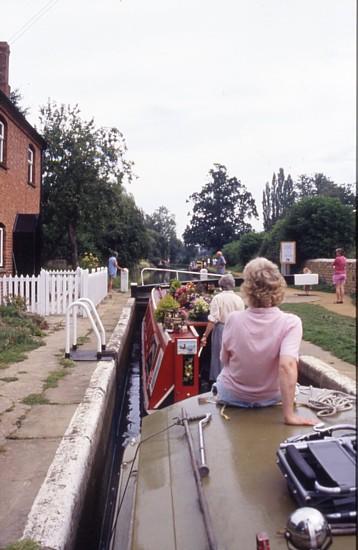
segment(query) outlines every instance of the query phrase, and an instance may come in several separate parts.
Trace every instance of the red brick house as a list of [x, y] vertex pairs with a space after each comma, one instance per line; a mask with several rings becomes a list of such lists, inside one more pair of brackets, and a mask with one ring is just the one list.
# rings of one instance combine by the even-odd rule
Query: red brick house
[[10, 89], [8, 80], [9, 68], [9, 45], [5, 42], [0, 42], [0, 274], [32, 274], [38, 271], [40, 263], [39, 226], [41, 184], [42, 152], [46, 143], [16, 107], [10, 100]]

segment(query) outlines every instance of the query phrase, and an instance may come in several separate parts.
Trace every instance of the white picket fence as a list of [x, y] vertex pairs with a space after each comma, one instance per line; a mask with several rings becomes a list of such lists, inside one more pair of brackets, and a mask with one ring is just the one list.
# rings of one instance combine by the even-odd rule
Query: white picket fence
[[18, 296], [24, 299], [27, 307], [28, 311], [46, 316], [51, 315], [60, 315], [65, 314], [67, 308], [70, 303], [82, 297], [90, 298], [96, 306], [107, 296], [108, 274], [106, 267], [101, 267], [96, 269], [92, 270], [78, 268], [74, 271], [53, 271], [41, 270], [39, 276], [6, 276], [0, 277], [0, 304], [6, 303], [9, 298]]

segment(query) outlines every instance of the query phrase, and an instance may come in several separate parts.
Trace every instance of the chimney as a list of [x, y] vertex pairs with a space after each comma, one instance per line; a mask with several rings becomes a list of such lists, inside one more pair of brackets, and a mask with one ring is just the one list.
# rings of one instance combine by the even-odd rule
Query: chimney
[[9, 46], [7, 42], [0, 42], [0, 90], [4, 93], [9, 97], [10, 96], [9, 75], [9, 59], [10, 51]]

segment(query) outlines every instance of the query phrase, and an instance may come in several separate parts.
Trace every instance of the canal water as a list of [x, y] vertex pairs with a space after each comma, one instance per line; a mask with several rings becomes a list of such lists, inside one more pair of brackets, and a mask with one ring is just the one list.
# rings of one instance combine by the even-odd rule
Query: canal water
[[[75, 548], [75, 550], [108, 550], [110, 546], [111, 532], [113, 524], [120, 470], [124, 449], [132, 439], [137, 437], [140, 432], [141, 425], [142, 407], [140, 363], [141, 352], [140, 345], [140, 329], [141, 317], [136, 310], [136, 319], [127, 355], [127, 360], [123, 363], [128, 365], [126, 372], [118, 373], [116, 388], [116, 395], [113, 415], [110, 428], [109, 441], [107, 448], [101, 449], [98, 461], [99, 465], [95, 470], [91, 478], [85, 503], [83, 516], [80, 520]], [[106, 431], [106, 425], [102, 429]]]
[[140, 359], [141, 355], [140, 342], [140, 328], [138, 322], [133, 335], [131, 349], [129, 354], [130, 362], [129, 367], [121, 393], [117, 399], [117, 409], [114, 421], [114, 430], [113, 453], [108, 480], [108, 484], [105, 507], [103, 517], [99, 541], [98, 550], [106, 550], [109, 548], [115, 508], [121, 463], [124, 450], [131, 440], [139, 435], [140, 431], [141, 423], [142, 402], [141, 395], [141, 376]]

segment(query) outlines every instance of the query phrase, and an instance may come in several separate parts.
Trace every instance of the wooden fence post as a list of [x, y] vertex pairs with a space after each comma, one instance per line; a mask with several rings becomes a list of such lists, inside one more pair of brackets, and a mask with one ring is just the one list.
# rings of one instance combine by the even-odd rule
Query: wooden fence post
[[41, 269], [40, 274], [38, 277], [37, 288], [37, 309], [36, 307], [37, 312], [41, 315], [46, 315], [46, 284], [45, 280], [46, 276], [46, 273], [44, 269]]

